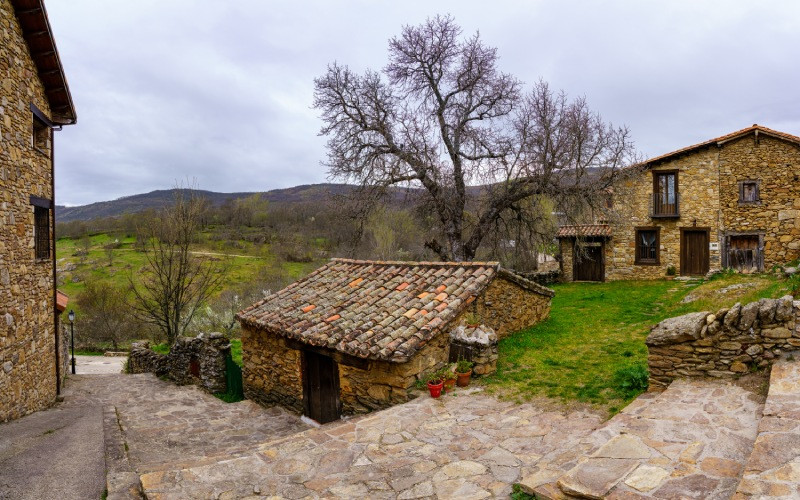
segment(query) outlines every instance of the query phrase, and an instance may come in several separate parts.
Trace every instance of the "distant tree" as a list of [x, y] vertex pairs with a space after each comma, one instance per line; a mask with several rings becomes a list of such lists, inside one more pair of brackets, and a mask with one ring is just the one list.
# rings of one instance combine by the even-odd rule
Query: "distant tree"
[[135, 323], [130, 320], [130, 307], [128, 303], [126, 290], [104, 281], [87, 281], [84, 289], [77, 297], [77, 302], [82, 314], [79, 331], [81, 343], [90, 345], [100, 343], [110, 343], [116, 351], [120, 344], [127, 342], [136, 336], [138, 332]]
[[145, 245], [146, 264], [140, 271], [138, 279], [130, 276], [129, 281], [134, 297], [134, 311], [141, 320], [151, 323], [161, 330], [171, 345], [185, 332], [199, 307], [207, 301], [221, 281], [224, 274], [219, 261], [201, 258], [192, 254], [190, 247], [199, 229], [204, 203], [190, 190], [186, 191], [177, 189], [174, 205], [162, 210], [157, 216], [148, 220], [148, 225], [139, 231], [146, 236]]
[[541, 80], [525, 93], [519, 80], [497, 69], [497, 49], [485, 45], [477, 34], [463, 39], [460, 28], [451, 17], [438, 16], [418, 26], [405, 26], [401, 35], [389, 41], [389, 63], [382, 72], [367, 71], [360, 75], [337, 63], [330, 64], [325, 75], [315, 79], [315, 107], [320, 110], [324, 124], [320, 134], [328, 136], [328, 165], [331, 176], [378, 189], [362, 191], [371, 194], [393, 185], [422, 187], [426, 204], [435, 217], [437, 226], [425, 244], [443, 260], [472, 260], [487, 235], [503, 226], [498, 220], [537, 217], [538, 204], [526, 203], [533, 196], [547, 196], [567, 218], [603, 201], [601, 194], [613, 181], [618, 170], [630, 161], [634, 153], [627, 128], [607, 125], [598, 114], [590, 111], [584, 99], [569, 100], [564, 93], [555, 93]]

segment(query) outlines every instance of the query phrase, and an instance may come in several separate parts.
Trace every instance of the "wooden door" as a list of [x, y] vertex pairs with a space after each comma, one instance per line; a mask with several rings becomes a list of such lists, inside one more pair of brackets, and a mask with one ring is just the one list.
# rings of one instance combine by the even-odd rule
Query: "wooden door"
[[759, 239], [759, 235], [738, 235], [729, 237], [728, 254], [728, 267], [743, 272], [754, 272], [759, 270], [760, 266]]
[[708, 230], [691, 230], [687, 229], [682, 231], [681, 236], [681, 275], [687, 276], [700, 275], [705, 275], [709, 269], [709, 234]]
[[339, 376], [337, 363], [330, 357], [310, 351], [303, 351], [303, 398], [305, 414], [320, 423], [325, 423], [340, 419], [341, 405], [339, 394]]
[[603, 255], [604, 243], [601, 241], [576, 243], [573, 258], [573, 281], [604, 281], [604, 260]]

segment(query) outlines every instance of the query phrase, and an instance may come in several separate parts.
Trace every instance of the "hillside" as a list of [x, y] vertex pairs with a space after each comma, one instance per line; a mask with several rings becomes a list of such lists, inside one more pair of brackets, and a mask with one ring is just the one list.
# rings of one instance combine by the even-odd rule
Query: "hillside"
[[[57, 222], [67, 222], [79, 220], [87, 221], [98, 218], [115, 217], [128, 213], [135, 213], [150, 209], [156, 209], [171, 204], [174, 199], [174, 189], [156, 191], [124, 197], [115, 200], [92, 203], [87, 205], [70, 207], [62, 206], [56, 206], [56, 216]], [[315, 184], [298, 186], [282, 189], [278, 189], [260, 193], [268, 201], [272, 203], [296, 203], [328, 200], [331, 195], [346, 194], [353, 190], [354, 186], [343, 184]], [[197, 190], [199, 195], [208, 199], [213, 205], [218, 206], [228, 200], [242, 198], [255, 194], [255, 192], [223, 193], [201, 190]]]

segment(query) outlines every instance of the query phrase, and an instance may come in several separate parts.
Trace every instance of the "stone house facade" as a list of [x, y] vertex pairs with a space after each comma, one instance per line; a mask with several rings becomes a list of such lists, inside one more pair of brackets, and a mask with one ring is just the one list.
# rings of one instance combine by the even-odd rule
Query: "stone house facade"
[[562, 269], [566, 280], [585, 280], [656, 279], [665, 277], [670, 269], [683, 276], [703, 275], [711, 271], [730, 268], [745, 272], [765, 271], [776, 265], [782, 265], [800, 257], [800, 138], [758, 125], [753, 126], [649, 160], [625, 171], [614, 187], [612, 208], [600, 224], [561, 227], [558, 233], [562, 256]]
[[334, 420], [344, 413], [360, 413], [407, 401], [416, 382], [429, 373], [444, 366], [450, 359], [451, 334], [465, 318], [495, 332], [501, 338], [517, 330], [537, 323], [549, 315], [552, 291], [502, 269], [497, 263], [475, 262], [457, 263], [360, 261], [345, 259], [335, 259], [303, 279], [239, 313], [242, 326], [244, 396], [265, 405], [280, 404], [322, 422]]
[[42, 0], [0, 0], [0, 421], [7, 421], [46, 407], [55, 402], [63, 375], [65, 353], [60, 345], [55, 281], [54, 200], [54, 159], [53, 130], [76, 122], [76, 115]]

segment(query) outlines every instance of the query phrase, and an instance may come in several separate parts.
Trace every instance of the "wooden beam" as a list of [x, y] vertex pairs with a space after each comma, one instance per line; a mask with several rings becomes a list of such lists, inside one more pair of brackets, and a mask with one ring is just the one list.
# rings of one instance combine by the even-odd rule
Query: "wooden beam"
[[314, 352], [331, 358], [339, 364], [353, 367], [364, 370], [368, 370], [370, 366], [370, 361], [366, 359], [356, 357], [330, 349], [311, 345], [289, 338], [284, 338], [287, 347], [297, 350], [302, 350]]

